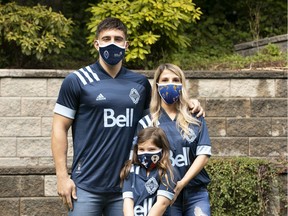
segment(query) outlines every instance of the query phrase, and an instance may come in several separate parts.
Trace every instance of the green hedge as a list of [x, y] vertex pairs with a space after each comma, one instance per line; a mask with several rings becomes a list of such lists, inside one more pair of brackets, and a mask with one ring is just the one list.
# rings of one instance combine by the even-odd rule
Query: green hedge
[[210, 195], [212, 216], [244, 216], [269, 215], [269, 201], [271, 197], [271, 192], [275, 184], [271, 184], [275, 181], [277, 174], [276, 169], [273, 168], [273, 164], [268, 161], [250, 158], [211, 158], [206, 169], [211, 178], [211, 182], [208, 188]]

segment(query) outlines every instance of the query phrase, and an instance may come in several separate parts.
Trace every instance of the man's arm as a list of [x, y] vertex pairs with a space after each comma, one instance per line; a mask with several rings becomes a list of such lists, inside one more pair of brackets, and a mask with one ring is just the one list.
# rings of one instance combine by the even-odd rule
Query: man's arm
[[56, 170], [57, 182], [57, 190], [58, 194], [62, 199], [63, 203], [71, 210], [73, 209], [72, 198], [77, 200], [76, 193], [76, 187], [74, 183], [70, 178], [68, 173], [67, 162], [67, 158], [68, 142], [67, 138], [69, 129], [73, 121], [73, 120], [65, 117], [58, 114], [54, 114], [53, 119], [51, 139], [51, 147], [55, 165]]

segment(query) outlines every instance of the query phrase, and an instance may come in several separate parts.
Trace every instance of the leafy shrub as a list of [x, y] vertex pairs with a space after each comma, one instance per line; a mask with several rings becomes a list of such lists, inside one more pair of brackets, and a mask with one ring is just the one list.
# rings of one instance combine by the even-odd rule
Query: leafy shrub
[[259, 51], [260, 54], [274, 56], [280, 56], [281, 54], [280, 48], [277, 45], [269, 43], [269, 44], [265, 46], [262, 50]]
[[207, 170], [212, 180], [208, 188], [210, 193], [211, 205], [211, 211], [213, 216], [248, 216], [267, 215], [268, 209], [270, 191], [272, 190], [272, 182], [275, 177], [276, 171], [268, 161], [250, 158], [212, 158], [207, 165]]
[[51, 8], [48, 9], [44, 6], [39, 5], [31, 7], [20, 6], [14, 3], [9, 3], [4, 5], [0, 5], [0, 31], [2, 52], [6, 52], [10, 62], [14, 61], [14, 65], [19, 59], [19, 51], [23, 55], [29, 56], [34, 55], [36, 59], [41, 60], [47, 54], [59, 53], [61, 49], [65, 47], [65, 38], [68, 38], [71, 34], [71, 29], [72, 21], [66, 18], [61, 14], [53, 12]]
[[[186, 48], [190, 43], [190, 39], [185, 35], [185, 24], [193, 22], [200, 18], [201, 13], [200, 8], [196, 7], [192, 0], [137, 0], [133, 1], [125, 0], [109, 0], [90, 7], [89, 10], [92, 14], [92, 18], [88, 24], [91, 34], [88, 39], [88, 43], [92, 44], [95, 37], [96, 28], [100, 21], [109, 16], [116, 17], [122, 20], [128, 28], [129, 42], [129, 49], [126, 55], [126, 61], [137, 60], [143, 60], [144, 64], [146, 64], [145, 60], [150, 53], [153, 52], [153, 58], [156, 59], [164, 53], [172, 50], [176, 47]], [[91, 49], [95, 53], [95, 49]]]

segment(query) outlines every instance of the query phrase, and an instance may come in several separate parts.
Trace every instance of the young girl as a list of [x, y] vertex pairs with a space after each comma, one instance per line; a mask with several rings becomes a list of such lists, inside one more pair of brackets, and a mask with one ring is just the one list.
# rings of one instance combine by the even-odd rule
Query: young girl
[[173, 189], [175, 185], [171, 179], [173, 179], [173, 175], [171, 163], [169, 159], [169, 144], [166, 136], [164, 132], [161, 128], [153, 127], [148, 127], [138, 132], [137, 141], [133, 149], [132, 160], [127, 161], [121, 172], [120, 176], [123, 184], [123, 190], [122, 188], [124, 202], [123, 207], [124, 216], [160, 216], [169, 214], [164, 210], [169, 206], [174, 195]]
[[139, 122], [137, 130], [140, 130], [149, 126], [157, 126], [164, 130], [170, 144], [170, 157], [172, 165], [179, 174], [181, 178], [174, 189], [175, 193], [172, 203], [175, 202], [171, 207], [171, 216], [210, 216], [210, 204], [208, 192], [206, 188], [210, 181], [210, 179], [204, 168], [211, 154], [211, 144], [205, 120], [202, 116], [198, 118], [190, 112], [188, 105], [188, 92], [186, 88], [186, 80], [183, 72], [178, 66], [171, 64], [162, 64], [157, 69], [155, 73], [152, 88], [152, 96], [150, 106], [150, 114], [141, 119]]

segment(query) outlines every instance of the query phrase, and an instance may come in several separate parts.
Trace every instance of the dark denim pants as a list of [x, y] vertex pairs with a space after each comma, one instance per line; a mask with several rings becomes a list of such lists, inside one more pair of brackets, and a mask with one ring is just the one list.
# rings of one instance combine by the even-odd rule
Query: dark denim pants
[[69, 211], [69, 216], [122, 216], [123, 214], [123, 202], [122, 193], [112, 193], [96, 194], [88, 192], [77, 187], [77, 200], [73, 202], [73, 207], [74, 207], [73, 211]]
[[210, 210], [210, 205], [209, 194], [206, 188], [204, 187], [200, 187], [202, 188], [195, 188], [191, 189], [187, 188], [184, 188], [173, 205], [171, 207], [171, 216], [209, 216], [211, 215]]

